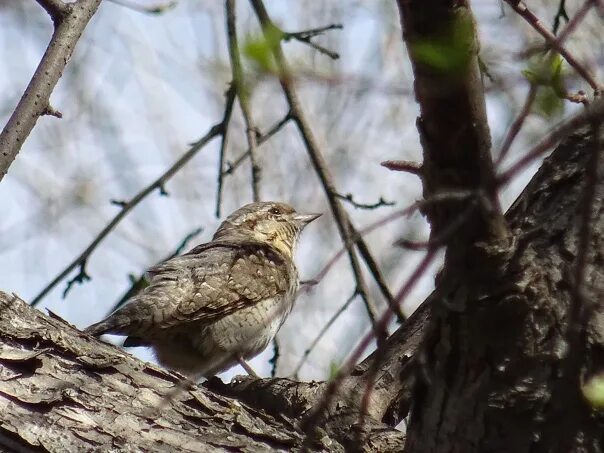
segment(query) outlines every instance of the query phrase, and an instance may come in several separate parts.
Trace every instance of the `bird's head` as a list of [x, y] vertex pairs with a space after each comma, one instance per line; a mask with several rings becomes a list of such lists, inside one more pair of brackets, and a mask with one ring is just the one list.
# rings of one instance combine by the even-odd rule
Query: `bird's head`
[[321, 214], [299, 214], [290, 206], [284, 203], [276, 202], [254, 202], [241, 207], [226, 218], [215, 233], [213, 240], [253, 240], [269, 244], [287, 256], [292, 257], [299, 235], [306, 225], [318, 218]]

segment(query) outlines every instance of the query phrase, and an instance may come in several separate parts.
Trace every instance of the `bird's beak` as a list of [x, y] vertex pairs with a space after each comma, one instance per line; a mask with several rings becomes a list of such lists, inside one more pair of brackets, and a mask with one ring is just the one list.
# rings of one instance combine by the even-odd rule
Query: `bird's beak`
[[319, 213], [315, 214], [294, 214], [293, 219], [302, 227], [306, 226], [308, 224], [318, 218], [322, 215], [322, 213]]

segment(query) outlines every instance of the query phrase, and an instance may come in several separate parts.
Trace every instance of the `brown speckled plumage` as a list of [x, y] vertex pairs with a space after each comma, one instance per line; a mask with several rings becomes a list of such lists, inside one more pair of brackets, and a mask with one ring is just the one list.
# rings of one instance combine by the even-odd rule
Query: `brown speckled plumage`
[[298, 275], [293, 259], [294, 248], [301, 229], [319, 215], [299, 215], [288, 205], [272, 202], [260, 202], [246, 205], [233, 213], [222, 223], [211, 242], [199, 245], [186, 254], [171, 259], [149, 270], [150, 285], [106, 319], [85, 330], [94, 336], [109, 333], [128, 336], [124, 346], [152, 346], [161, 364], [194, 378], [211, 376], [255, 355], [265, 349], [275, 335], [293, 306], [298, 286]]

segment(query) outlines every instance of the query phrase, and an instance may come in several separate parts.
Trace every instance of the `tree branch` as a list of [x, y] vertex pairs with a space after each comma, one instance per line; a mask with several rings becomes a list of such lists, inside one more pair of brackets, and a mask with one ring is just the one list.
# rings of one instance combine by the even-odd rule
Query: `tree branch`
[[562, 44], [562, 40], [556, 39], [556, 36], [543, 26], [538, 18], [527, 6], [522, 0], [505, 0], [506, 3], [518, 14], [530, 24], [532, 28], [536, 30], [547, 42], [550, 46], [558, 52], [592, 88], [597, 96], [602, 90], [602, 85], [598, 83], [588, 69], [583, 66]]
[[121, 221], [124, 217], [146, 197], [155, 190], [164, 190], [164, 184], [169, 180], [194, 156], [213, 139], [226, 133], [226, 126], [225, 121], [227, 120], [226, 115], [222, 122], [217, 124], [210, 128], [206, 135], [196, 142], [169, 168], [157, 179], [137, 194], [130, 200], [121, 204], [120, 212], [108, 223], [79, 256], [75, 259], [48, 284], [31, 302], [31, 306], [36, 306], [48, 293], [53, 288], [65, 278], [71, 271], [85, 262], [103, 240]]
[[252, 197], [254, 201], [261, 201], [259, 184], [261, 176], [261, 169], [257, 157], [257, 140], [258, 132], [255, 126], [251, 113], [249, 102], [251, 95], [251, 86], [246, 83], [242, 67], [241, 62], [236, 29], [236, 9], [235, 0], [226, 0], [225, 5], [228, 43], [233, 83], [234, 84], [245, 124], [249, 155], [251, 163]]
[[[289, 105], [292, 118], [296, 124], [304, 142], [310, 159], [323, 187], [341, 237], [347, 249], [350, 263], [356, 281], [356, 285], [373, 327], [376, 328], [377, 310], [374, 303], [370, 297], [354, 247], [353, 233], [349, 227], [351, 223], [346, 212], [336, 195], [338, 193], [333, 182], [333, 178], [304, 113], [290, 75], [290, 70], [280, 44], [276, 43], [272, 49], [280, 78], [280, 84]], [[269, 16], [261, 0], [251, 0], [252, 6], [261, 25], [266, 38], [270, 41], [269, 30], [276, 29]], [[380, 331], [376, 333], [379, 342], [384, 339], [384, 332]]]
[[[478, 47], [474, 19], [467, 2], [403, 0], [398, 0], [399, 9], [404, 38], [414, 71], [416, 98], [420, 106], [421, 115], [417, 122], [424, 158], [421, 173], [425, 198], [429, 198], [434, 194], [446, 192], [469, 191], [475, 193], [483, 193], [489, 203], [481, 203], [471, 219], [447, 244], [445, 266], [466, 268], [467, 255], [475, 242], [497, 240], [506, 236], [508, 232], [499, 203], [494, 168], [491, 157], [491, 141], [486, 115], [484, 94], [477, 57]], [[428, 206], [424, 211], [431, 225], [431, 236], [438, 236], [459, 214], [471, 200], [467, 199]], [[439, 64], [424, 50], [426, 45], [434, 47], [448, 59]]]
[[89, 21], [96, 11], [101, 0], [79, 0], [73, 3], [63, 3], [58, 0], [40, 0], [39, 2], [51, 16], [55, 26], [53, 34], [48, 46], [35, 72], [24, 93], [0, 135], [0, 181], [2, 180], [40, 116], [50, 109], [49, 98], [71, 56], [78, 41]]

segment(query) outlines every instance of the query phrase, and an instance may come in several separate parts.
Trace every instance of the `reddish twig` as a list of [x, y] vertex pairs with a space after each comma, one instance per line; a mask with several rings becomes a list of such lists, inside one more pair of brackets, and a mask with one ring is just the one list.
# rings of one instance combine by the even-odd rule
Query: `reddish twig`
[[588, 69], [583, 66], [556, 38], [547, 28], [545, 28], [539, 19], [526, 5], [523, 1], [517, 0], [505, 0], [505, 2], [511, 6], [513, 10], [526, 20], [547, 42], [552, 48], [556, 50], [581, 77], [591, 86], [595, 93], [601, 93], [602, 87], [595, 79]]
[[550, 133], [531, 149], [527, 153], [508, 169], [500, 173], [497, 178], [497, 184], [499, 187], [508, 183], [514, 175], [539, 158], [559, 141], [570, 134], [574, 131], [592, 121], [604, 118], [604, 97], [588, 106], [585, 110], [566, 121]]
[[[374, 338], [373, 331], [366, 334], [355, 348], [345, 363], [339, 370], [335, 377], [329, 382], [323, 396], [304, 421], [302, 428], [308, 435], [312, 433], [323, 415], [337, 394], [337, 391], [344, 379], [349, 376], [364, 352]], [[437, 249], [431, 249], [425, 255], [408, 279], [394, 297], [394, 301], [400, 306], [423, 274], [424, 274], [435, 257]], [[392, 320], [393, 313], [389, 310], [382, 315], [378, 321], [378, 329], [385, 330]]]
[[358, 291], [356, 289], [353, 293], [345, 302], [334, 314], [323, 327], [317, 335], [313, 340], [309, 346], [304, 352], [302, 357], [294, 369], [291, 375], [294, 379], [298, 379], [298, 374], [301, 368], [307, 360], [310, 354], [325, 334], [331, 327], [339, 317], [343, 314], [358, 295]]
[[519, 114], [512, 124], [501, 146], [495, 165], [497, 166], [504, 160], [510, 149], [513, 142], [523, 125], [530, 112], [533, 104], [536, 98], [538, 87], [535, 83], [530, 83], [529, 91]]
[[390, 170], [395, 171], [400, 171], [409, 173], [415, 175], [421, 176], [422, 168], [421, 164], [415, 162], [400, 160], [386, 160], [379, 164]]

